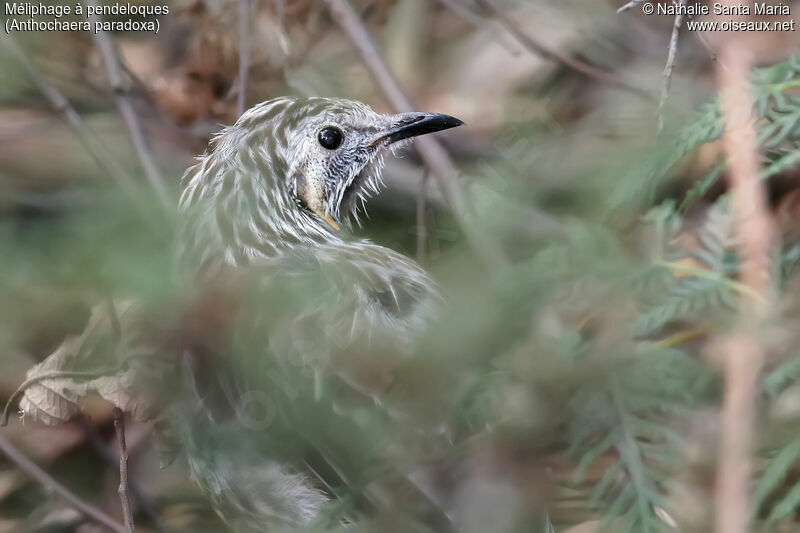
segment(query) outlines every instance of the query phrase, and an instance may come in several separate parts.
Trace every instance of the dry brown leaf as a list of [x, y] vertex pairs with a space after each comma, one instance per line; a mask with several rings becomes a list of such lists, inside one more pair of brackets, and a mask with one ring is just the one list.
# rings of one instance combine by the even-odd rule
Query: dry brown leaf
[[136, 334], [140, 318], [138, 309], [129, 302], [114, 303], [117, 318], [112, 318], [108, 306], [97, 306], [93, 311], [87, 328], [79, 338], [68, 338], [46, 359], [28, 370], [22, 398], [18, 405], [24, 417], [49, 425], [55, 425], [71, 420], [81, 411], [80, 400], [91, 394], [97, 394], [139, 421], [149, 419], [155, 412], [154, 395], [147, 394], [146, 379], [145, 375], [152, 366], [149, 362], [143, 363], [141, 356], [149, 354]]
[[[70, 378], [51, 378], [41, 380], [27, 387], [19, 405], [19, 409], [25, 416], [48, 425], [54, 425], [68, 421], [79, 413], [80, 408], [77, 402], [83, 393], [78, 390], [78, 384]], [[64, 370], [66, 360], [72, 355], [76, 339], [71, 338], [62, 343], [50, 356], [40, 363], [30, 368], [26, 374], [26, 380], [35, 379]]]
[[130, 368], [120, 374], [98, 378], [86, 384], [87, 392], [97, 392], [102, 398], [111, 403], [123, 411], [130, 414], [134, 420], [139, 421], [149, 420], [153, 415], [153, 403], [146, 401], [144, 396], [137, 394], [136, 379], [138, 374], [135, 369]]

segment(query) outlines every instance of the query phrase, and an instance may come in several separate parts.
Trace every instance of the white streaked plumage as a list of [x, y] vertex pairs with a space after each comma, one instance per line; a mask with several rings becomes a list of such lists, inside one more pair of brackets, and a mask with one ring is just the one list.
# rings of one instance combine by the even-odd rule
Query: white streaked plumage
[[[298, 301], [286, 313], [296, 313], [276, 323], [259, 324], [254, 318], [252, 330], [264, 335], [264, 349], [277, 358], [306, 353], [323, 354], [311, 364], [318, 365], [357, 344], [362, 350], [388, 343], [403, 345], [428, 323], [438, 298], [434, 282], [416, 262], [401, 254], [363, 239], [354, 239], [334, 226], [348, 227], [366, 213], [366, 202], [384, 186], [381, 176], [384, 149], [406, 143], [397, 131], [433, 116], [424, 114], [379, 115], [360, 102], [322, 98], [277, 98], [258, 105], [244, 113], [238, 121], [215, 136], [208, 151], [183, 175], [179, 206], [183, 216], [176, 248], [183, 268], [201, 279], [238, 269], [258, 269], [261, 287], [315, 287], [317, 298]], [[325, 499], [323, 494], [306, 476], [254, 455], [252, 449], [237, 463], [220, 456], [220, 450], [204, 453], [196, 442], [186, 446], [195, 478], [227, 514], [226, 521], [237, 524], [237, 531], [266, 531], [271, 519], [306, 525], [314, 519]], [[324, 128], [336, 128], [343, 134], [342, 143], [333, 150], [321, 145], [318, 135]], [[447, 116], [440, 127], [430, 124], [412, 135], [423, 134], [461, 124]], [[301, 336], [304, 348], [281, 342], [282, 337]], [[230, 508], [241, 508], [246, 518], [230, 516]], [[246, 377], [239, 377], [239, 391], [251, 386]], [[274, 502], [253, 500], [267, 498], [275, 489]], [[225, 422], [225, 433], [232, 432], [230, 422]], [[258, 521], [258, 513], [269, 515]]]

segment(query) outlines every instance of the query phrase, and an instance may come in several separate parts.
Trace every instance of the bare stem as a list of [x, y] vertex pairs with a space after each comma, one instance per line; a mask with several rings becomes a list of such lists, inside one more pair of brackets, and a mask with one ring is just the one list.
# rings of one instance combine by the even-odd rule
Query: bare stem
[[57, 494], [66, 500], [72, 507], [91, 520], [116, 533], [129, 533], [129, 530], [98, 508], [85, 502], [72, 492], [54, 479], [47, 473], [18, 450], [4, 435], [0, 434], [0, 450], [23, 472], [38, 482], [47, 489]]
[[669, 95], [672, 74], [677, 55], [677, 50], [681, 28], [683, 21], [683, 8], [686, 4], [688, 0], [680, 0], [680, 9], [675, 17], [670, 40], [667, 60], [662, 77], [662, 90], [657, 111], [658, 123], [658, 133], [663, 132], [664, 122], [664, 112]]
[[127, 468], [128, 456], [125, 435], [124, 414], [119, 408], [115, 407], [113, 413], [113, 421], [118, 444], [120, 481], [118, 489], [123, 514], [124, 522], [126, 529], [129, 533], [133, 533], [134, 529], [134, 524], [128, 492], [128, 475]]
[[645, 97], [649, 96], [645, 90], [626, 81], [609, 72], [596, 67], [563, 53], [543, 42], [529, 33], [524, 31], [515, 21], [496, 6], [492, 0], [477, 0], [478, 4], [498, 20], [501, 25], [522, 45], [531, 52], [547, 59], [557, 62], [570, 69], [583, 75], [601, 82], [629, 90]]
[[[117, 472], [120, 464], [117, 455], [107, 446], [102, 437], [92, 422], [85, 415], [79, 415], [75, 420], [83, 429], [90, 444], [105, 462]], [[160, 523], [161, 521], [155, 508], [142, 489], [130, 477], [128, 480], [128, 488], [133, 501], [138, 511], [145, 515], [154, 526], [155, 530], [160, 532], [164, 530]]]
[[[482, 17], [469, 8], [460, 0], [438, 0], [442, 5], [461, 18], [465, 20], [477, 28], [482, 28], [486, 26], [484, 17]], [[494, 40], [514, 57], [521, 55], [521, 51], [518, 49], [517, 45], [510, 42], [505, 31], [499, 35], [495, 35], [496, 31], [492, 31], [492, 36]]]
[[[506, 262], [502, 251], [494, 244], [479, 234], [471, 220], [463, 193], [456, 179], [458, 173], [448, 153], [434, 137], [422, 137], [416, 140], [416, 148], [422, 158], [437, 178], [437, 182], [448, 205], [470, 244], [488, 267], [500, 267]], [[347, 0], [325, 0], [330, 12], [334, 19], [342, 28], [358, 51], [367, 67], [393, 107], [398, 112], [408, 112], [416, 110], [408, 97], [400, 86], [393, 72], [382, 56], [356, 12]]]
[[645, 0], [632, 0], [621, 7], [617, 10], [617, 14], [622, 12], [630, 9], [643, 2]]
[[718, 78], [722, 93], [722, 108], [725, 124], [723, 143], [728, 163], [728, 181], [741, 265], [740, 275], [742, 284], [748, 287], [753, 295], [741, 297], [737, 329], [721, 342], [721, 353], [724, 375], [724, 389], [715, 493], [715, 532], [720, 533], [746, 533], [749, 529], [750, 505], [750, 486], [753, 469], [752, 453], [755, 430], [759, 375], [765, 358], [765, 351], [758, 333], [767, 316], [772, 294], [770, 255], [773, 244], [773, 225], [767, 209], [766, 194], [759, 178], [758, 149], [753, 113], [754, 96], [749, 77], [752, 60], [745, 45], [731, 37], [721, 50], [721, 62], [727, 68], [718, 67]]
[[135, 181], [127, 172], [110, 154], [110, 150], [88, 126], [62, 93], [54, 86], [48, 82], [26, 52], [15, 40], [13, 36], [0, 32], [0, 42], [21, 66], [36, 87], [73, 132], [89, 154], [103, 171], [110, 176], [124, 192], [130, 195], [136, 207], [146, 222], [156, 234], [162, 234], [163, 230], [157, 222], [153, 219], [151, 210], [144, 205], [136, 189]]
[[118, 163], [109, 157], [107, 148], [88, 127], [81, 117], [59, 90], [47, 81], [22, 47], [18, 45], [13, 36], [0, 32], [0, 40], [17, 62], [21, 65], [37, 88], [65, 122], [73, 131], [84, 146], [91, 157], [125, 190], [133, 189], [133, 180]]
[[[96, 42], [105, 66], [118, 110], [125, 124], [131, 139], [132, 144], [147, 178], [158, 199], [167, 211], [171, 210], [172, 203], [165, 187], [163, 178], [153, 158], [145, 137], [144, 131], [130, 96], [130, 90], [125, 80], [118, 56], [118, 51], [113, 41], [107, 32], [101, 30], [94, 33]], [[90, 0], [93, 5], [97, 5], [97, 0]], [[97, 20], [96, 15], [92, 18]]]

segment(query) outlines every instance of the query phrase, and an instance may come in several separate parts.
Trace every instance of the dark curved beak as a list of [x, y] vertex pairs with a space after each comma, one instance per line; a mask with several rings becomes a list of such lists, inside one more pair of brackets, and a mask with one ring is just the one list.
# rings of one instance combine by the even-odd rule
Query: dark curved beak
[[384, 140], [388, 145], [402, 140], [448, 129], [456, 127], [465, 123], [459, 119], [445, 114], [425, 113], [414, 113], [404, 113], [391, 116], [392, 122], [392, 126], [388, 129], [379, 133], [370, 143], [374, 145]]

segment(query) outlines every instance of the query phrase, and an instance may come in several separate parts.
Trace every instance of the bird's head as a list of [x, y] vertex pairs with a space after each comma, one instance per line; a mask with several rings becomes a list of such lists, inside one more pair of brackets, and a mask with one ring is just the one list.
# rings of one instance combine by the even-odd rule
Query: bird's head
[[290, 163], [287, 175], [289, 187], [302, 207], [310, 211], [335, 229], [342, 220], [352, 213], [357, 217], [359, 202], [362, 208], [366, 200], [378, 192], [381, 185], [382, 152], [388, 147], [396, 147], [417, 136], [462, 125], [460, 120], [447, 115], [427, 113], [407, 113], [388, 115], [377, 114], [367, 106], [358, 102], [344, 100], [314, 99], [308, 101], [313, 107], [287, 130], [286, 158]]
[[396, 147], [417, 136], [459, 126], [463, 121], [447, 115], [417, 112], [396, 114], [378, 114], [366, 105], [356, 101], [326, 98], [278, 98], [255, 106], [243, 114], [236, 124], [222, 131], [212, 145], [212, 149], [184, 176], [181, 206], [185, 208], [210, 197], [234, 204], [231, 209], [254, 209], [262, 220], [259, 227], [288, 230], [295, 225], [295, 230], [313, 233], [335, 231], [351, 215], [357, 216], [357, 208], [381, 188], [382, 155], [387, 148]]

